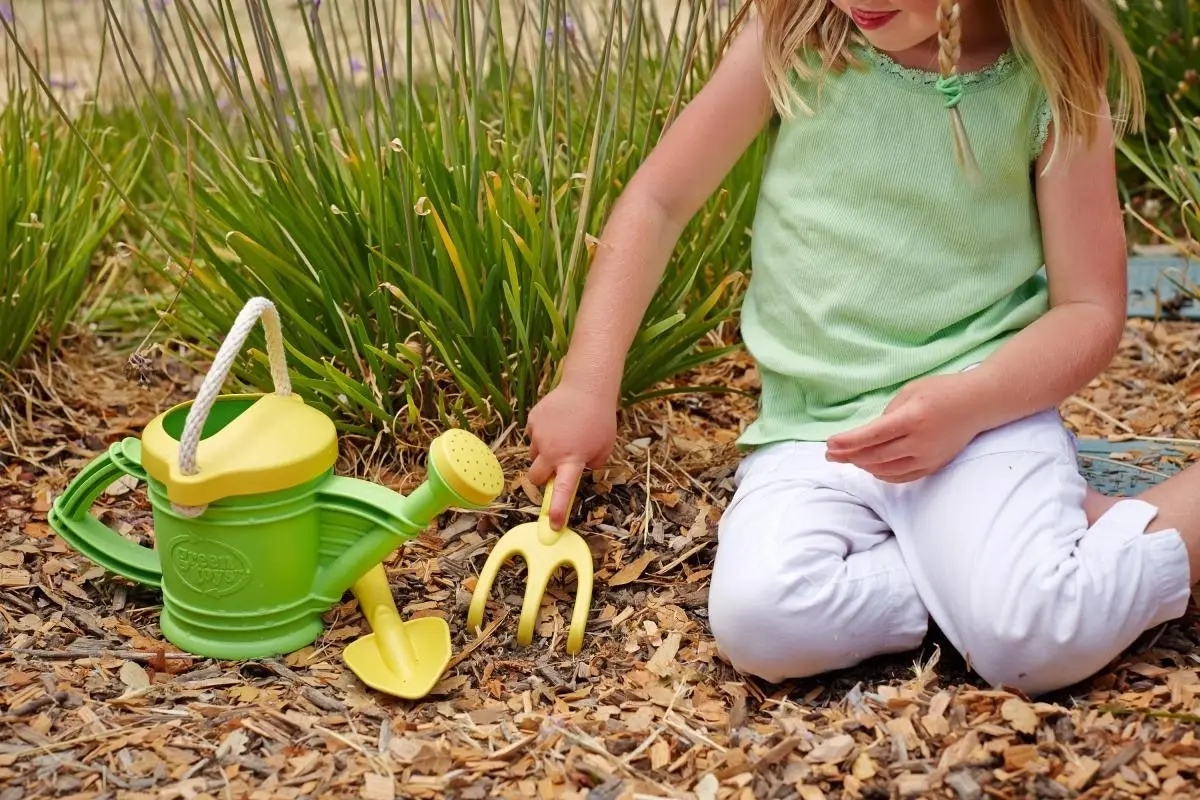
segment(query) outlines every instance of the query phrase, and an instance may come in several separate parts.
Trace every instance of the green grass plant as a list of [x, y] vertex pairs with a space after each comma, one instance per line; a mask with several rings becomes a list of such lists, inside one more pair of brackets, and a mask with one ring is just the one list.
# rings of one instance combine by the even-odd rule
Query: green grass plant
[[[91, 106], [83, 107], [72, 122], [55, 112], [26, 73], [23, 81], [15, 70], [8, 78], [7, 100], [0, 108], [0, 366], [10, 370], [40, 339], [53, 348], [76, 317], [92, 286], [91, 279], [98, 274], [97, 255], [110, 250], [110, 239], [127, 209], [121, 195], [135, 183], [145, 155], [144, 141], [138, 136], [122, 136]], [[13, 29], [6, 21], [0, 35], [11, 35]]]
[[1178, 219], [1164, 220], [1159, 225], [1153, 220], [1141, 219], [1143, 223], [1152, 229], [1159, 239], [1173, 245], [1182, 253], [1200, 261], [1200, 115], [1188, 117], [1176, 106], [1174, 108], [1176, 123], [1169, 131], [1165, 142], [1161, 142], [1148, 158], [1144, 158], [1131, 148], [1126, 147], [1126, 155], [1146, 176], [1155, 188], [1168, 198], [1178, 214]]
[[1128, 135], [1122, 145], [1122, 184], [1127, 194], [1142, 190], [1145, 178], [1139, 164], [1158, 158], [1160, 146], [1168, 140], [1171, 129], [1177, 127], [1179, 110], [1187, 119], [1200, 114], [1200, 0], [1118, 0], [1117, 5], [1124, 32], [1139, 61], [1147, 99], [1145, 129], [1143, 133]]
[[[535, 0], [522, 6], [494, 0], [312, 2], [273, 11], [258, 0], [247, 2], [248, 24], [236, 22], [232, 0], [176, 0], [164, 7], [147, 1], [146, 15], [163, 44], [155, 71], [125, 48], [124, 75], [153, 146], [152, 160], [167, 173], [141, 211], [166, 253], [161, 272], [182, 291], [164, 317], [175, 333], [212, 352], [248, 296], [266, 295], [280, 307], [297, 388], [339, 418], [342, 428], [367, 433], [452, 421], [499, 426], [519, 421], [551, 383], [567, 345], [595, 238], [625, 182], [714, 63], [718, 41], [734, 10], [723, 3], [679, 3], [672, 19], [662, 19], [654, 3]], [[753, 147], [720, 191], [688, 227], [630, 354], [622, 395], [631, 404], [662, 390], [663, 382], [725, 352], [729, 337], [720, 329], [737, 307], [759, 172], [766, 142]], [[280, 28], [300, 22], [308, 40], [307, 71], [284, 46]], [[267, 365], [259, 353], [239, 375], [250, 384], [269, 388]], [[123, 47], [123, 28], [110, 0], [114, 44]], [[221, 24], [201, 24], [202, 12]]]

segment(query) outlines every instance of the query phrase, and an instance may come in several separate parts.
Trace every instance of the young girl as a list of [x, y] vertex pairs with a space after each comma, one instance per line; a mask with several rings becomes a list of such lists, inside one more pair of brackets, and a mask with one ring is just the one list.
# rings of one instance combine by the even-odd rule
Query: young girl
[[[585, 467], [602, 467], [611, 450], [623, 360], [679, 234], [765, 124], [781, 117], [753, 223], [752, 275], [741, 319], [743, 338], [762, 375], [760, 411], [739, 442], [752, 452], [737, 470], [738, 489], [721, 522], [708, 611], [714, 638], [735, 669], [773, 682], [848, 667], [874, 655], [917, 648], [932, 618], [983, 679], [1035, 695], [1070, 685], [1100, 670], [1147, 629], [1183, 614], [1200, 565], [1200, 466], [1133, 499], [1113, 500], [1088, 491], [1056, 407], [1110, 364], [1125, 322], [1125, 241], [1115, 178], [1114, 119], [1104, 94], [1113, 66], [1123, 68], [1118, 118], [1141, 114], [1137, 67], [1106, 0], [757, 0], [709, 83], [674, 123], [626, 189], [602, 235], [561, 382], [530, 414], [532, 481], [575, 485]], [[569, 492], [560, 492], [550, 516], [561, 526]]]

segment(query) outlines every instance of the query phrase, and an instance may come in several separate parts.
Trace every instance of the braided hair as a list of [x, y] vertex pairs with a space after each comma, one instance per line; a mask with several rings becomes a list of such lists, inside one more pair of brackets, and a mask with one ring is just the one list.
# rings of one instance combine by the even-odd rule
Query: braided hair
[[962, 97], [962, 86], [961, 77], [958, 73], [958, 66], [961, 56], [961, 39], [962, 31], [960, 3], [956, 0], [939, 0], [937, 10], [940, 79], [937, 86], [946, 98], [946, 106], [949, 112], [953, 145], [957, 163], [972, 177], [978, 174], [978, 166], [958, 107]]

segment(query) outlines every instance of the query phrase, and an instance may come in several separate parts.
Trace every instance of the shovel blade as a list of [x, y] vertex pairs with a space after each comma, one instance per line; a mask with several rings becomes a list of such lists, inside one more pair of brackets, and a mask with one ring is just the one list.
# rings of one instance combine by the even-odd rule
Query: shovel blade
[[[343, 654], [344, 662], [364, 684], [377, 691], [405, 699], [419, 699], [425, 697], [439, 682], [452, 656], [450, 632], [447, 623], [439, 617], [424, 617], [404, 622], [399, 627], [364, 635], [346, 647]], [[385, 658], [385, 650], [394, 655], [401, 649], [387, 639], [393, 636], [407, 636], [409, 651], [415, 654], [415, 658], [407, 659], [401, 670], [391, 668]]]

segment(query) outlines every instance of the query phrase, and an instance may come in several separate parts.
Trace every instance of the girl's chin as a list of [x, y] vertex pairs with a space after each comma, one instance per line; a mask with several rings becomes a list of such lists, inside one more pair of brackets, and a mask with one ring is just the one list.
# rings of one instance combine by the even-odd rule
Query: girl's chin
[[898, 54], [914, 50], [929, 40], [930, 36], [903, 30], [891, 30], [885, 28], [878, 30], [860, 30], [861, 34], [873, 48], [890, 55]]

